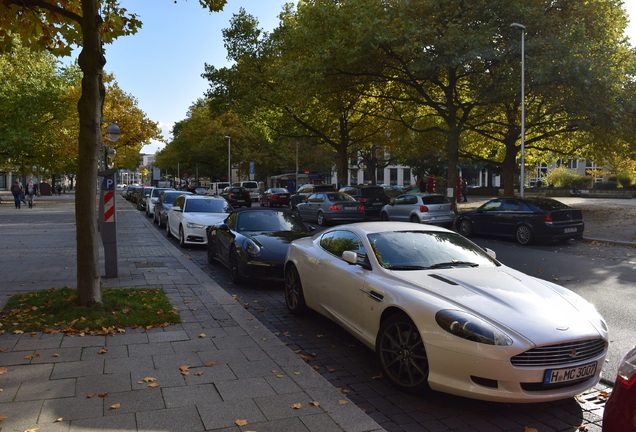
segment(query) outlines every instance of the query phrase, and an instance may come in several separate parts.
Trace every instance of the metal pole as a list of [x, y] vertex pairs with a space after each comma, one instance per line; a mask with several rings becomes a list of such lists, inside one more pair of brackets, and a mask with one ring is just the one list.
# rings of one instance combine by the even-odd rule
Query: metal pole
[[230, 185], [231, 186], [232, 185], [231, 174], [231, 137], [229, 136], [225, 136], [226, 139], [227, 137], [228, 143], [228, 182]]
[[514, 23], [510, 26], [521, 31], [521, 160], [520, 183], [520, 194], [521, 198], [524, 198], [525, 168], [525, 35], [526, 27], [518, 23]]

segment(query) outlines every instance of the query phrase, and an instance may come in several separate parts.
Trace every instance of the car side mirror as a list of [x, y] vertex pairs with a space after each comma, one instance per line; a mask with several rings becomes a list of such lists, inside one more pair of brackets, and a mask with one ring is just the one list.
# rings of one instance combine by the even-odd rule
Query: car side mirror
[[173, 206], [172, 209], [173, 211], [178, 212], [182, 212], [182, 211], [181, 207], [177, 206]]
[[218, 225], [218, 229], [224, 231], [229, 231], [229, 228], [227, 224], [225, 223], [220, 223], [222, 224]]
[[356, 252], [352, 251], [344, 251], [342, 254], [342, 259], [346, 262], [353, 265], [357, 264], [358, 258], [358, 256]]

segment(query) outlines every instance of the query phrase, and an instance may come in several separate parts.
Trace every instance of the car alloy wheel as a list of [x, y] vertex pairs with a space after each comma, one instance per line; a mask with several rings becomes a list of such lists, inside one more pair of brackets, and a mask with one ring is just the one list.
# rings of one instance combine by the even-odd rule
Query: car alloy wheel
[[186, 246], [185, 239], [184, 231], [182, 226], [179, 226], [179, 243], [180, 247], [184, 247]]
[[533, 242], [533, 234], [531, 228], [526, 225], [521, 225], [517, 227], [516, 234], [516, 238], [518, 242], [522, 245], [527, 245]]
[[319, 226], [325, 226], [326, 223], [325, 218], [323, 212], [321, 212], [319, 211], [317, 215], [317, 222]]
[[167, 218], [166, 221], [166, 225], [165, 223], [166, 231], [166, 235], [168, 238], [172, 237], [172, 234], [170, 230], [169, 220]]
[[233, 247], [230, 252], [230, 268], [231, 278], [232, 282], [236, 284], [240, 283], [242, 279], [240, 274], [239, 265], [239, 257], [235, 247]]
[[376, 342], [376, 354], [384, 376], [386, 376], [391, 384], [402, 391], [412, 393], [420, 393], [429, 389], [428, 381], [429, 369], [427, 355], [423, 341], [417, 328], [410, 318], [402, 313], [398, 313], [391, 316], [382, 323]]
[[460, 221], [459, 226], [459, 233], [464, 236], [468, 237], [472, 235], [472, 226], [470, 221], [465, 219]]
[[296, 268], [291, 264], [285, 273], [285, 299], [288, 310], [293, 314], [296, 315], [300, 314], [306, 310], [306, 305], [300, 277]]
[[212, 241], [208, 241], [207, 248], [207, 259], [208, 263], [212, 264], [215, 262], [216, 254], [214, 253]]

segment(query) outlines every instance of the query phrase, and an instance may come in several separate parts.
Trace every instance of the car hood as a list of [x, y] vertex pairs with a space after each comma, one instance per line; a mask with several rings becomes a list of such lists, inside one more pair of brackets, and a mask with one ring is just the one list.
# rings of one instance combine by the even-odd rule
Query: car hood
[[556, 339], [573, 339], [606, 336], [600, 316], [592, 306], [579, 296], [564, 288], [505, 267], [484, 268], [458, 268], [446, 270], [422, 271], [406, 271], [392, 272], [399, 278], [453, 304], [455, 308], [471, 312], [522, 336], [538, 345], [552, 342]]
[[214, 225], [223, 221], [227, 217], [227, 213], [184, 213], [184, 218], [189, 222], [191, 222], [206, 225]]

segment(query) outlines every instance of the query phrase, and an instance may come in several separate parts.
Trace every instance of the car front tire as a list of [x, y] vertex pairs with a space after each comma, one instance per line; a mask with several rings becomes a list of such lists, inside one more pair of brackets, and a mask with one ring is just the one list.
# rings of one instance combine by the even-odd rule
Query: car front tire
[[184, 231], [182, 226], [180, 226], [179, 229], [179, 244], [182, 248], [186, 247]]
[[411, 393], [421, 393], [430, 389], [428, 384], [429, 368], [428, 359], [423, 340], [417, 328], [411, 319], [404, 314], [399, 313], [391, 316], [382, 323], [376, 342], [376, 355], [384, 375], [393, 386], [404, 392]]
[[294, 315], [299, 315], [306, 311], [307, 307], [305, 302], [302, 284], [297, 269], [292, 265], [290, 265], [285, 272], [285, 299], [288, 310]]
[[241, 274], [240, 276], [239, 261], [240, 259], [235, 247], [230, 250], [230, 257], [229, 257], [231, 280], [233, 283], [237, 284], [241, 283], [242, 279]]
[[470, 237], [473, 233], [472, 225], [470, 221], [465, 219], [464, 219], [459, 222], [458, 230], [460, 234], [466, 237]]

